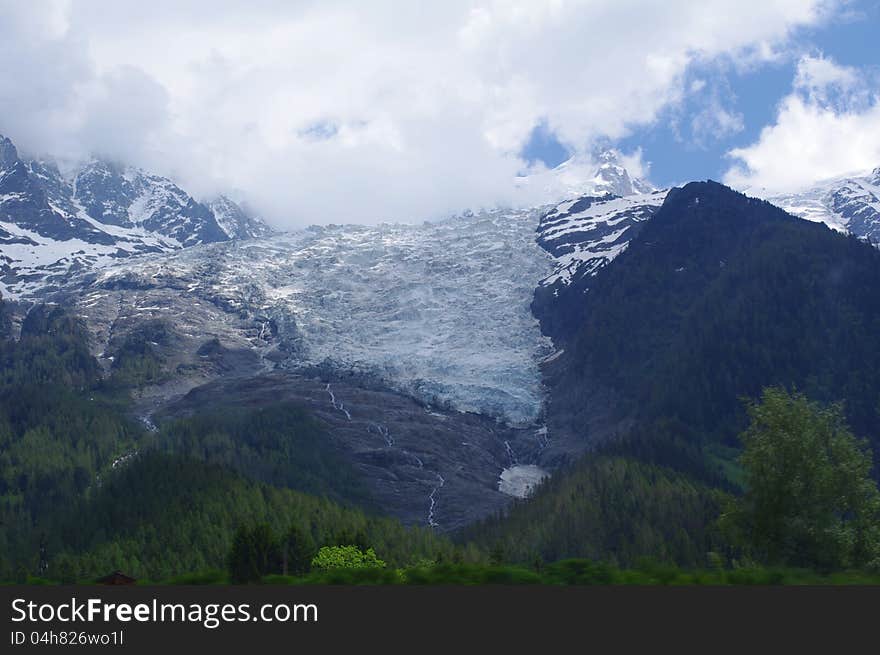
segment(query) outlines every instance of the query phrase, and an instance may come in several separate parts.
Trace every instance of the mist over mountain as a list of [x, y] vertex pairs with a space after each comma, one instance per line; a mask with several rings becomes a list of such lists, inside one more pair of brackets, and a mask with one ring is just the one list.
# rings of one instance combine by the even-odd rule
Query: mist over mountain
[[170, 180], [135, 168], [95, 158], [62, 173], [54, 160], [21, 158], [14, 144], [7, 138], [0, 136], [0, 241], [3, 245], [1, 283], [7, 296], [26, 294], [64, 281], [73, 274], [138, 254], [169, 252], [196, 245], [271, 234], [272, 230], [223, 195], [206, 203], [199, 202]]

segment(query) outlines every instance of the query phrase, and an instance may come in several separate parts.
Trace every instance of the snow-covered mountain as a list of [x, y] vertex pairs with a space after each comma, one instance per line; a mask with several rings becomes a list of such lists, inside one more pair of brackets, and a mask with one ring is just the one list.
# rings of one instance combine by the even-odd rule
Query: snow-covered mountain
[[64, 284], [70, 276], [93, 267], [106, 265], [118, 259], [146, 253], [169, 252], [194, 245], [267, 235], [269, 227], [246, 213], [228, 198], [221, 197], [208, 204], [200, 203], [169, 179], [95, 158], [64, 175], [52, 160], [22, 158], [10, 139], [0, 136], [0, 290], [8, 297], [19, 297]]
[[802, 191], [783, 195], [771, 195], [766, 199], [793, 214], [809, 220], [823, 222], [835, 229], [848, 232], [860, 237], [869, 238], [875, 243], [880, 242], [880, 166], [868, 174], [862, 175], [846, 176], [822, 182]]
[[541, 214], [538, 230], [538, 243], [554, 257], [554, 272], [540, 282], [541, 286], [554, 288], [569, 285], [572, 280], [595, 273], [624, 250], [643, 222], [652, 216], [662, 204], [667, 194], [667, 190], [630, 194], [623, 197], [609, 194], [601, 197], [588, 196], [566, 201]]
[[70, 186], [73, 202], [78, 203], [89, 217], [105, 225], [131, 229], [140, 228], [147, 232], [156, 234], [181, 247], [228, 240], [229, 236], [219, 225], [209, 207], [198, 202], [168, 179], [149, 174], [141, 170], [120, 166], [101, 160], [92, 160], [77, 172]]
[[518, 178], [517, 185], [524, 191], [551, 204], [564, 200], [587, 196], [602, 197], [606, 195], [627, 196], [638, 194], [648, 194], [656, 190], [649, 182], [636, 177], [632, 177], [621, 161], [619, 153], [614, 150], [604, 150], [595, 157], [579, 154], [551, 169]]
[[580, 277], [594, 274], [626, 248], [629, 241], [637, 232], [642, 222], [648, 219], [664, 201], [668, 190], [659, 190], [645, 180], [631, 176], [622, 163], [619, 153], [613, 150], [605, 150], [594, 159], [576, 155], [550, 171], [522, 179], [522, 184], [543, 187], [555, 200], [538, 212], [537, 241], [553, 258], [554, 272], [538, 282], [541, 288], [550, 288], [558, 297], [558, 290]]
[[666, 194], [629, 175], [612, 151], [601, 154], [598, 162], [573, 159], [530, 184], [555, 182], [556, 203], [534, 207], [473, 212], [434, 223], [317, 227], [267, 238], [268, 230], [226, 197], [202, 205], [168, 179], [95, 159], [65, 177], [52, 162], [21, 160], [10, 142], [4, 140], [0, 214], [3, 295], [25, 296], [63, 289], [92, 330], [100, 353], [112, 357], [109, 345], [123, 331], [155, 319], [170, 321], [179, 333], [181, 348], [194, 355], [208, 335], [229, 346], [258, 352], [269, 368], [325, 368], [362, 374], [425, 402], [496, 417], [517, 425], [539, 421], [543, 400], [539, 363], [554, 352], [530, 309], [536, 288], [564, 285], [575, 277], [591, 274], [623, 250], [640, 225], [661, 204]]
[[[638, 227], [662, 202], [666, 192], [650, 191], [621, 198], [604, 192], [610, 187], [623, 192], [651, 188], [634, 180], [610, 156], [589, 170], [580, 186], [591, 195], [562, 196], [571, 200], [532, 208], [470, 212], [438, 222], [370, 226], [330, 225], [250, 241], [211, 244], [168, 254], [131, 258], [90, 275], [76, 306], [96, 331], [96, 342], [109, 341], [109, 327], [168, 317], [183, 335], [215, 335], [226, 345], [258, 351], [270, 368], [316, 368], [358, 373], [430, 404], [480, 413], [521, 425], [538, 421], [544, 404], [539, 363], [553, 353], [552, 343], [543, 335], [530, 307], [537, 287], [555, 285], [596, 270], [623, 249]], [[202, 342], [196, 339], [190, 346], [194, 352]]]

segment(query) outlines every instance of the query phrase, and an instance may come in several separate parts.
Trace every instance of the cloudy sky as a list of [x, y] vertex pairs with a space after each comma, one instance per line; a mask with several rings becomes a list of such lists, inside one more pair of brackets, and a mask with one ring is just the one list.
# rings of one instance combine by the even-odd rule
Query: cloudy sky
[[465, 208], [527, 201], [512, 182], [518, 174], [538, 171], [572, 156], [588, 158], [603, 146], [619, 148], [634, 166], [659, 186], [709, 176], [741, 187], [786, 190], [823, 178], [880, 165], [880, 74], [876, 40], [880, 25], [880, 0], [507, 0], [503, 1], [329, 0], [217, 0], [122, 2], [115, 0], [0, 0], [0, 130], [26, 152], [76, 160], [95, 153], [169, 174], [200, 195], [232, 190], [280, 227], [313, 223], [427, 219]]

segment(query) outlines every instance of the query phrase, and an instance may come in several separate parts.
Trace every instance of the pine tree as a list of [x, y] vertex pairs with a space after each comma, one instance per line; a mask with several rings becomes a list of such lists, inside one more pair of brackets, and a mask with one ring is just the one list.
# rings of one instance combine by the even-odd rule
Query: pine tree
[[304, 530], [297, 524], [292, 524], [284, 540], [285, 574], [298, 575], [306, 574], [310, 570], [311, 562], [317, 551], [315, 543], [310, 534]]
[[233, 583], [239, 584], [257, 582], [266, 575], [278, 572], [280, 568], [280, 552], [279, 545], [275, 539], [268, 524], [259, 524], [250, 528], [240, 527], [236, 532], [228, 561], [230, 578]]

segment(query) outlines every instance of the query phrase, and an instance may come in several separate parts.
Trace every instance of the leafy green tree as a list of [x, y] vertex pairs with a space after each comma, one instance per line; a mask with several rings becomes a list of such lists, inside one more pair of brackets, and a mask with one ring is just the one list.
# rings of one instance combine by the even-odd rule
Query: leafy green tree
[[278, 572], [280, 563], [280, 556], [279, 545], [274, 537], [269, 524], [259, 524], [251, 528], [241, 527], [236, 532], [230, 554], [228, 563], [231, 582], [238, 584], [256, 582], [266, 575]]
[[311, 563], [313, 569], [325, 570], [371, 568], [385, 568], [386, 562], [377, 558], [373, 548], [363, 551], [356, 546], [349, 545], [341, 546], [325, 546], [319, 549]]
[[765, 389], [760, 402], [749, 405], [750, 425], [741, 436], [744, 447], [740, 460], [745, 470], [747, 489], [743, 496], [735, 500], [721, 518], [721, 527], [752, 556], [767, 563], [831, 569], [880, 564], [880, 494], [871, 476], [871, 453], [847, 428], [840, 405], [825, 406], [809, 401], [804, 395], [773, 387]]

